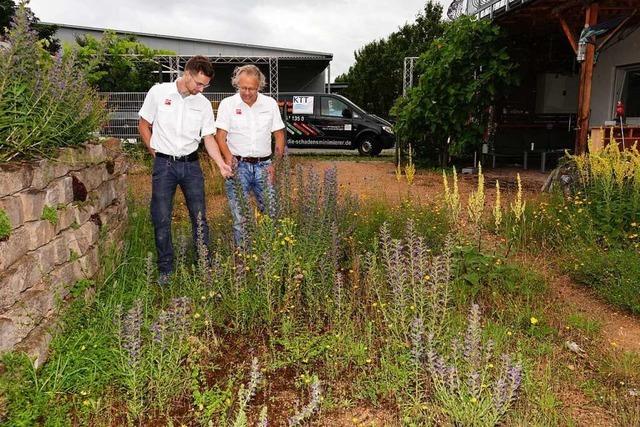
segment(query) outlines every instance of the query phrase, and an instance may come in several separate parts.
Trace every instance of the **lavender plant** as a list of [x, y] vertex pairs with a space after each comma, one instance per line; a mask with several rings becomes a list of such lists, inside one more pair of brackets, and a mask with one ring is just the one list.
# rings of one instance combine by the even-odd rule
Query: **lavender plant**
[[35, 33], [30, 27], [26, 3], [22, 2], [17, 9], [8, 36], [9, 48], [0, 50], [0, 126], [0, 161], [8, 161], [13, 159], [54, 156], [58, 147], [78, 145], [88, 140], [106, 119], [107, 112], [102, 101], [94, 90], [87, 83], [75, 63], [73, 55], [57, 56], [54, 61], [42, 48]]
[[293, 416], [289, 418], [288, 423], [289, 427], [299, 426], [305, 421], [309, 419], [319, 410], [322, 398], [322, 391], [319, 379], [315, 375], [310, 388], [310, 398], [309, 402], [297, 411]]
[[266, 406], [263, 406], [261, 410], [258, 422], [257, 427], [268, 427], [268, 411]]
[[190, 323], [189, 314], [191, 310], [191, 300], [185, 296], [172, 299], [169, 305], [166, 309], [160, 311], [156, 319], [152, 324], [150, 328], [152, 336], [152, 340], [156, 343], [162, 346], [166, 346], [169, 339], [174, 336], [181, 337], [188, 331]]
[[385, 319], [396, 337], [406, 342], [410, 340], [410, 322], [417, 316], [422, 319], [429, 332], [437, 332], [446, 320], [446, 310], [449, 292], [451, 255], [451, 244], [446, 244], [441, 255], [434, 257], [424, 238], [417, 235], [413, 221], [408, 220], [404, 239], [392, 239], [386, 223], [381, 228], [379, 238], [382, 271], [378, 274], [370, 269], [369, 274]]
[[125, 350], [125, 357], [122, 364], [123, 378], [129, 394], [129, 398], [127, 400], [128, 414], [133, 420], [137, 419], [143, 411], [144, 405], [144, 381], [140, 366], [142, 346], [141, 332], [142, 322], [142, 300], [136, 299], [132, 307], [123, 315], [121, 306], [117, 306], [115, 313], [120, 317], [116, 319], [119, 327], [118, 334], [121, 348]]
[[124, 316], [122, 323], [122, 328], [120, 332], [120, 337], [122, 348], [126, 351], [128, 358], [128, 362], [130, 366], [135, 367], [139, 364], [142, 344], [141, 334], [142, 318], [142, 301], [138, 298]]
[[258, 363], [258, 360], [255, 356], [252, 360], [252, 362], [249, 381], [246, 386], [242, 384], [238, 392], [239, 402], [238, 410], [235, 419], [233, 423], [233, 427], [246, 427], [248, 422], [246, 412], [247, 406], [260, 386], [263, 379], [263, 376], [260, 371]]
[[434, 385], [436, 399], [454, 424], [469, 426], [494, 426], [500, 423], [516, 398], [522, 379], [522, 365], [518, 362], [514, 362], [509, 354], [500, 355], [501, 364], [497, 364], [492, 341], [483, 342], [480, 309], [477, 304], [473, 304], [469, 312], [467, 329], [464, 338], [458, 337], [451, 340], [451, 348], [449, 354], [441, 353], [437, 350], [433, 334], [428, 335], [425, 364]]

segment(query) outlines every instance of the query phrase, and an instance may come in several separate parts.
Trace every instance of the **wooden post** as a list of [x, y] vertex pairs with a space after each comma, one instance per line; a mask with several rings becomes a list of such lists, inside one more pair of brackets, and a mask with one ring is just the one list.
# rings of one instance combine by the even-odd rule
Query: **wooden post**
[[[587, 43], [586, 49], [585, 59], [581, 66], [581, 70], [579, 90], [578, 121], [578, 129], [575, 144], [575, 154], [582, 154], [586, 152], [589, 128], [590, 111], [592, 82], [595, 52], [595, 43]], [[586, 10], [585, 23], [585, 27], [592, 26], [597, 23], [599, 7], [597, 2], [592, 2]]]

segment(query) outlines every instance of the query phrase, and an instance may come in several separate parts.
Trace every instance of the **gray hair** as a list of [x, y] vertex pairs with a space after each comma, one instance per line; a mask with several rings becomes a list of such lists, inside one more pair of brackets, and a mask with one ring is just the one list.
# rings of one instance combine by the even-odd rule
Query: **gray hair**
[[241, 74], [244, 74], [253, 77], [257, 78], [258, 82], [258, 90], [261, 91], [263, 90], [266, 84], [266, 77], [258, 67], [254, 65], [250, 64], [249, 65], [245, 65], [235, 68], [231, 79], [231, 83], [234, 88], [238, 89], [239, 79]]

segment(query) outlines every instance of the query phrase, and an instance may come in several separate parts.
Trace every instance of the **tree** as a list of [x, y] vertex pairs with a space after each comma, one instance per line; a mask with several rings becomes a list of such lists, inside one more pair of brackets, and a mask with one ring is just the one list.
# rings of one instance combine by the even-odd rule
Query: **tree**
[[158, 76], [154, 76], [154, 71], [158, 71], [158, 65], [154, 60], [154, 56], [160, 54], [173, 54], [173, 52], [153, 49], [137, 41], [133, 35], [118, 36], [114, 31], [106, 31], [100, 39], [87, 35], [76, 39], [78, 46], [73, 48], [79, 62], [83, 67], [88, 81], [103, 91], [120, 91], [129, 92], [146, 91], [158, 80]]
[[355, 52], [355, 64], [350, 67], [347, 73], [337, 77], [335, 82], [347, 82], [349, 87], [344, 92], [349, 98], [367, 110], [381, 116], [388, 117], [389, 111], [397, 97], [402, 93], [404, 58], [408, 56], [418, 56], [428, 48], [432, 40], [442, 34], [442, 5], [432, 0], [428, 0], [422, 13], [418, 14], [414, 23], [410, 24], [405, 24], [387, 38], [371, 42]]
[[449, 154], [460, 155], [480, 146], [488, 120], [490, 107], [516, 82], [515, 66], [507, 52], [506, 41], [502, 38], [500, 29], [488, 20], [478, 20], [473, 17], [463, 16], [448, 24], [442, 36], [432, 42], [431, 47], [418, 59], [419, 84], [410, 90], [406, 99], [399, 99], [394, 108], [397, 119], [396, 130], [400, 138], [419, 142], [415, 147], [418, 155], [426, 156], [430, 153], [439, 153], [441, 164], [446, 164]]
[[[59, 40], [55, 37], [58, 27], [55, 25], [42, 24], [32, 11], [26, 6], [26, 2], [20, 2], [24, 5], [30, 26], [36, 33], [43, 46], [50, 54], [54, 54], [58, 52], [61, 46]], [[16, 5], [13, 0], [0, 0], [0, 35], [5, 36], [6, 35], [16, 11]]]
[[5, 36], [9, 27], [16, 10], [16, 6], [13, 0], [0, 0], [0, 34]]

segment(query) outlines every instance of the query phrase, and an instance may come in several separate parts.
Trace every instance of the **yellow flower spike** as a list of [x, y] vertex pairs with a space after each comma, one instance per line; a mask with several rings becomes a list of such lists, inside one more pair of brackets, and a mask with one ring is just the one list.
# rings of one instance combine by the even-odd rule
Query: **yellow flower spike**
[[530, 319], [530, 323], [533, 325], [535, 325], [539, 322], [537, 318], [535, 317], [531, 317]]
[[495, 229], [497, 234], [498, 233], [500, 226], [502, 222], [502, 211], [501, 204], [500, 189], [500, 185], [498, 180], [496, 180], [496, 194], [493, 211]]

